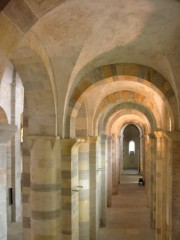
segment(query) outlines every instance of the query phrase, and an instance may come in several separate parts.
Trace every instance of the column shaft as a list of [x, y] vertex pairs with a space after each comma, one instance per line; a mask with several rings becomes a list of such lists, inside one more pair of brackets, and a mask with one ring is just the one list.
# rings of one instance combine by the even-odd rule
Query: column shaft
[[31, 177], [30, 175], [31, 197], [31, 240], [42, 240], [46, 239], [51, 240], [60, 240], [61, 234], [61, 230], [60, 217], [61, 213], [60, 204], [60, 143], [58, 139], [45, 137], [34, 137], [29, 139], [31, 146], [32, 144], [30, 158], [31, 164], [30, 169]]
[[168, 238], [166, 239], [178, 240], [180, 235], [180, 229], [179, 225], [180, 215], [180, 190], [179, 192], [180, 186], [180, 157], [180, 153], [179, 149], [180, 145], [180, 132], [166, 132], [166, 133], [168, 140], [168, 147], [170, 151], [170, 153], [167, 170], [168, 180], [167, 187], [168, 185], [168, 196], [167, 200], [168, 204], [167, 215], [167, 234]]
[[107, 164], [106, 147], [107, 147], [106, 142], [106, 135], [101, 135], [101, 218], [100, 223], [102, 227], [105, 226], [106, 226], [106, 217], [107, 199], [107, 174], [106, 176], [107, 170]]
[[6, 162], [6, 145], [4, 144], [0, 144], [0, 240], [6, 240], [7, 238], [7, 203], [6, 194], [7, 188], [6, 190], [7, 184], [7, 179]]
[[98, 190], [98, 178], [99, 170], [98, 172], [99, 164], [99, 157], [97, 151], [98, 145], [97, 140], [98, 142], [98, 138], [96, 137], [89, 137], [89, 158], [90, 166], [89, 164], [90, 170], [90, 214], [90, 240], [97, 240], [98, 238], [99, 221], [99, 217]]
[[7, 205], [9, 205], [9, 202], [7, 202], [7, 164], [6, 166], [7, 158], [7, 144], [15, 133], [16, 131], [16, 127], [13, 125], [4, 124], [0, 124], [0, 240], [7, 240]]
[[112, 203], [112, 137], [108, 137], [107, 140], [107, 162], [108, 160], [107, 167], [107, 207], [111, 207]]
[[78, 170], [79, 176], [79, 188], [78, 186], [79, 192], [79, 240], [89, 240], [89, 216], [90, 212], [89, 199], [89, 145], [86, 141], [86, 143], [80, 143], [79, 146], [79, 152], [78, 150], [79, 156], [79, 162], [78, 160], [79, 166], [79, 172]]
[[154, 134], [151, 134], [150, 137], [150, 147], [151, 145], [150, 154], [151, 152], [150, 157], [150, 177], [151, 181], [150, 192], [150, 198], [151, 216], [151, 227], [154, 228], [155, 228], [156, 224], [156, 138]]
[[62, 139], [61, 142], [61, 170], [62, 192], [62, 239], [65, 240], [74, 240], [79, 239], [79, 207], [78, 200], [79, 198], [77, 190], [78, 182], [78, 144], [76, 140], [74, 139]]
[[116, 137], [114, 134], [112, 137], [112, 194], [114, 195], [118, 194], [118, 189], [117, 185], [118, 187], [117, 181], [118, 183], [117, 176], [117, 170], [116, 155]]

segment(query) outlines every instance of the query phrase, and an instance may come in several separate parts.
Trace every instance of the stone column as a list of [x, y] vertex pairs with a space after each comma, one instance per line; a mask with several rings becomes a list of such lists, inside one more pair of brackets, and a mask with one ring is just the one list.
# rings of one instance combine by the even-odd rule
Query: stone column
[[43, 239], [59, 240], [61, 237], [61, 229], [60, 218], [61, 214], [60, 203], [60, 140], [57, 138], [42, 136], [44, 137], [29, 137], [28, 139], [30, 146], [30, 186], [31, 190], [30, 194], [31, 214], [31, 240], [45, 240]]
[[169, 142], [169, 148], [171, 153], [170, 160], [168, 163], [167, 173], [168, 179], [168, 188], [170, 189], [167, 201], [170, 206], [171, 206], [168, 210], [168, 218], [167, 216], [168, 222], [168, 227], [167, 225], [168, 233], [168, 239], [177, 240], [179, 240], [180, 234], [180, 229], [179, 225], [180, 217], [180, 132], [167, 132], [166, 134], [168, 138]]
[[169, 162], [170, 154], [168, 147], [168, 140], [163, 133], [162, 142], [162, 167], [161, 165], [162, 171], [162, 206], [161, 210], [162, 220], [161, 227], [162, 231], [161, 238], [163, 240], [168, 240], [167, 234], [168, 216], [167, 216], [169, 209], [168, 196], [170, 193], [168, 185], [170, 174], [168, 174], [168, 168], [170, 167], [168, 163]]
[[79, 156], [78, 157], [78, 162], [79, 166], [78, 170], [79, 176], [79, 183], [78, 187], [79, 193], [79, 240], [89, 240], [89, 217], [90, 213], [89, 198], [89, 146], [88, 142], [84, 142], [86, 143], [80, 143], [78, 149]]
[[106, 147], [107, 147], [106, 142], [106, 138], [107, 136], [103, 134], [101, 134], [101, 218], [100, 223], [101, 227], [107, 226], [106, 225], [106, 217], [107, 199], [107, 177], [106, 172], [107, 174], [107, 164]]
[[[168, 237], [169, 233], [168, 234], [170, 227], [170, 215], [171, 209], [170, 211], [171, 205], [169, 195], [171, 195], [171, 166], [170, 162], [171, 150], [169, 147], [169, 143], [166, 137], [167, 133], [166, 133], [162, 131], [156, 131], [155, 133], [154, 131], [154, 136], [153, 143], [154, 141], [153, 150], [153, 154], [152, 156], [155, 163], [152, 167], [152, 171], [153, 170], [155, 169], [155, 173], [153, 175], [153, 180], [154, 182], [154, 175], [155, 177], [155, 184], [153, 182], [153, 186], [155, 185], [155, 201], [154, 200], [153, 203], [153, 210], [155, 207], [155, 212], [153, 216], [153, 217], [156, 216], [153, 226], [155, 225], [156, 231], [156, 240], [164, 240], [171, 239], [171, 237]], [[155, 159], [154, 157], [155, 154]]]
[[79, 212], [78, 199], [79, 199], [77, 186], [79, 185], [78, 182], [78, 144], [76, 139], [62, 139], [61, 142], [61, 171], [62, 193], [62, 239], [65, 240], [74, 240], [79, 239]]
[[150, 208], [151, 205], [151, 183], [152, 185], [151, 178], [151, 163], [152, 159], [151, 156], [150, 139], [148, 135], [144, 136], [144, 169], [143, 174], [145, 181], [145, 188], [148, 200], [148, 204]]
[[89, 137], [89, 158], [90, 166], [89, 164], [90, 170], [90, 179], [89, 177], [90, 183], [90, 240], [98, 240], [99, 218], [98, 193], [98, 185], [97, 187], [98, 182], [99, 166], [98, 159], [97, 146], [98, 138], [96, 137]]
[[110, 135], [107, 139], [107, 162], [108, 160], [107, 167], [107, 207], [111, 207], [112, 203], [112, 138]]
[[22, 214], [21, 209], [22, 205], [21, 200], [21, 165], [22, 157], [21, 150], [20, 127], [20, 122], [17, 115], [17, 113], [21, 114], [20, 113], [21, 108], [19, 104], [21, 102], [22, 94], [21, 92], [18, 92], [17, 87], [18, 89], [18, 85], [16, 82], [16, 74], [17, 74], [15, 69], [13, 69], [12, 83], [11, 86], [11, 122], [13, 125], [17, 125], [18, 129], [11, 141], [11, 183], [10, 187], [11, 186], [13, 190], [13, 203], [11, 206], [11, 221], [16, 222], [16, 221], [20, 221], [22, 216], [20, 215]]
[[162, 200], [163, 202], [162, 195], [162, 173], [163, 175], [162, 168], [163, 154], [162, 149], [163, 151], [162, 144], [162, 133], [161, 131], [158, 131], [154, 132], [156, 139], [156, 240], [163, 240], [162, 237]]
[[140, 173], [144, 176], [145, 166], [145, 138], [144, 136], [140, 136], [140, 148], [139, 155], [140, 153], [139, 158], [140, 164], [139, 169]]
[[123, 138], [122, 133], [119, 139], [120, 144], [119, 149], [120, 147], [120, 182], [121, 180], [121, 176], [123, 172]]
[[120, 180], [120, 138], [117, 134], [116, 139], [116, 183], [117, 193], [118, 195]]
[[23, 240], [30, 240], [31, 238], [31, 205], [30, 200], [31, 202], [30, 195], [30, 151], [30, 143], [29, 145], [27, 134], [28, 136], [28, 117], [25, 117], [25, 115], [26, 111], [24, 112], [23, 129], [23, 142], [22, 146], [23, 152], [23, 159], [22, 163], [23, 167], [22, 178], [22, 210], [23, 220], [22, 218], [23, 224]]
[[15, 133], [15, 137], [14, 135], [11, 142], [11, 182], [13, 190], [13, 198], [14, 200], [12, 206], [12, 221], [15, 222], [20, 221], [22, 216], [21, 215], [22, 204], [21, 199], [21, 163], [22, 159], [21, 148], [20, 130], [18, 128], [18, 132]]
[[7, 144], [15, 133], [17, 129], [16, 128], [15, 126], [11, 125], [0, 124], [0, 240], [7, 240], [7, 205], [9, 204], [7, 201], [7, 178], [6, 159], [6, 146]]
[[168, 207], [167, 200], [167, 195], [168, 191], [167, 186], [167, 177], [168, 177], [167, 173], [167, 169], [168, 165], [167, 166], [168, 158], [168, 151], [167, 153], [168, 148], [168, 144], [167, 140], [164, 135], [164, 132], [160, 131], [155, 131], [154, 134], [156, 138], [156, 240], [166, 240], [167, 238], [167, 211]]
[[118, 193], [118, 186], [117, 182], [118, 184], [117, 175], [117, 170], [116, 155], [116, 136], [114, 135], [112, 135], [112, 193], [113, 195], [117, 195]]
[[153, 134], [149, 134], [150, 140], [150, 174], [150, 184], [151, 182], [150, 189], [150, 217], [151, 227], [155, 229], [156, 223], [156, 136]]

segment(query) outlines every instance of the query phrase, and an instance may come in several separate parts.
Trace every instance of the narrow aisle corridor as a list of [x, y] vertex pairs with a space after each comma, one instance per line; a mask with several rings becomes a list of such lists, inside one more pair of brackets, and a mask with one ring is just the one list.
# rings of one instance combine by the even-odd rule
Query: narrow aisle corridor
[[[144, 186], [140, 186], [136, 183], [129, 184], [121, 184], [119, 188], [119, 194], [112, 197], [112, 207], [107, 209], [107, 225], [105, 228], [101, 228], [99, 234], [99, 240], [155, 240], [154, 234], [154, 230], [150, 229], [150, 216], [149, 209], [147, 205], [147, 199], [145, 194], [145, 190]], [[123, 183], [129, 183], [131, 178], [135, 179], [135, 176], [129, 176], [123, 177]]]

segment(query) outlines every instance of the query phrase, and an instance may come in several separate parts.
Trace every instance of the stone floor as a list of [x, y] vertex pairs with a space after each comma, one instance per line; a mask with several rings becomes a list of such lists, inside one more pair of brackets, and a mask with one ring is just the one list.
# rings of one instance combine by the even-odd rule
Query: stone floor
[[[138, 186], [137, 181], [138, 183], [139, 175], [131, 172], [124, 172], [121, 178], [121, 184], [119, 188], [119, 194], [113, 197], [112, 207], [107, 209], [107, 227], [100, 229], [99, 236], [99, 240], [155, 240], [154, 231], [150, 229], [149, 216], [149, 210], [147, 206], [147, 201], [145, 193], [144, 186]], [[8, 225], [9, 232], [8, 230], [8, 240], [22, 240], [22, 230], [21, 223], [12, 223]]]
[[144, 186], [138, 186], [137, 181], [138, 183], [139, 175], [128, 175], [130, 174], [121, 176], [121, 184], [119, 188], [119, 194], [113, 197], [112, 203], [112, 207], [107, 209], [107, 225], [105, 228], [101, 228], [99, 234], [99, 240], [155, 240], [154, 230], [150, 229], [149, 216], [149, 209], [147, 206], [147, 201], [145, 193]]

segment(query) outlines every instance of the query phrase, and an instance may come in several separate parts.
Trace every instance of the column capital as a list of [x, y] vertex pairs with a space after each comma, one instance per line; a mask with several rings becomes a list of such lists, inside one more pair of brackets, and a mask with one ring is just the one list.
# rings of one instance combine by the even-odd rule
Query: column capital
[[28, 135], [27, 137], [26, 135], [26, 140], [28, 148], [31, 149], [33, 148], [35, 142], [36, 143], [37, 143], [41, 141], [50, 141], [53, 149], [54, 144], [55, 146], [56, 141], [60, 140], [60, 137], [58, 136], [41, 135]]
[[107, 140], [112, 140], [112, 136], [108, 135], [107, 138]]
[[97, 136], [89, 136], [88, 139], [89, 142], [91, 143], [95, 142], [93, 143], [98, 142], [96, 141], [100, 138]]
[[163, 137], [163, 133], [165, 132], [161, 131], [155, 131], [151, 133], [150, 132], [149, 137], [152, 138], [157, 139], [158, 138], [162, 138]]
[[103, 134], [100, 135], [101, 139], [106, 140], [108, 136], [109, 135]]
[[60, 139], [61, 144], [64, 145], [72, 146], [77, 143], [77, 139], [73, 138], [74, 139], [68, 138], [62, 138], [64, 139]]
[[13, 137], [17, 130], [17, 126], [10, 124], [0, 124], [0, 144], [5, 144], [9, 142], [7, 141], [11, 141], [9, 140]]

